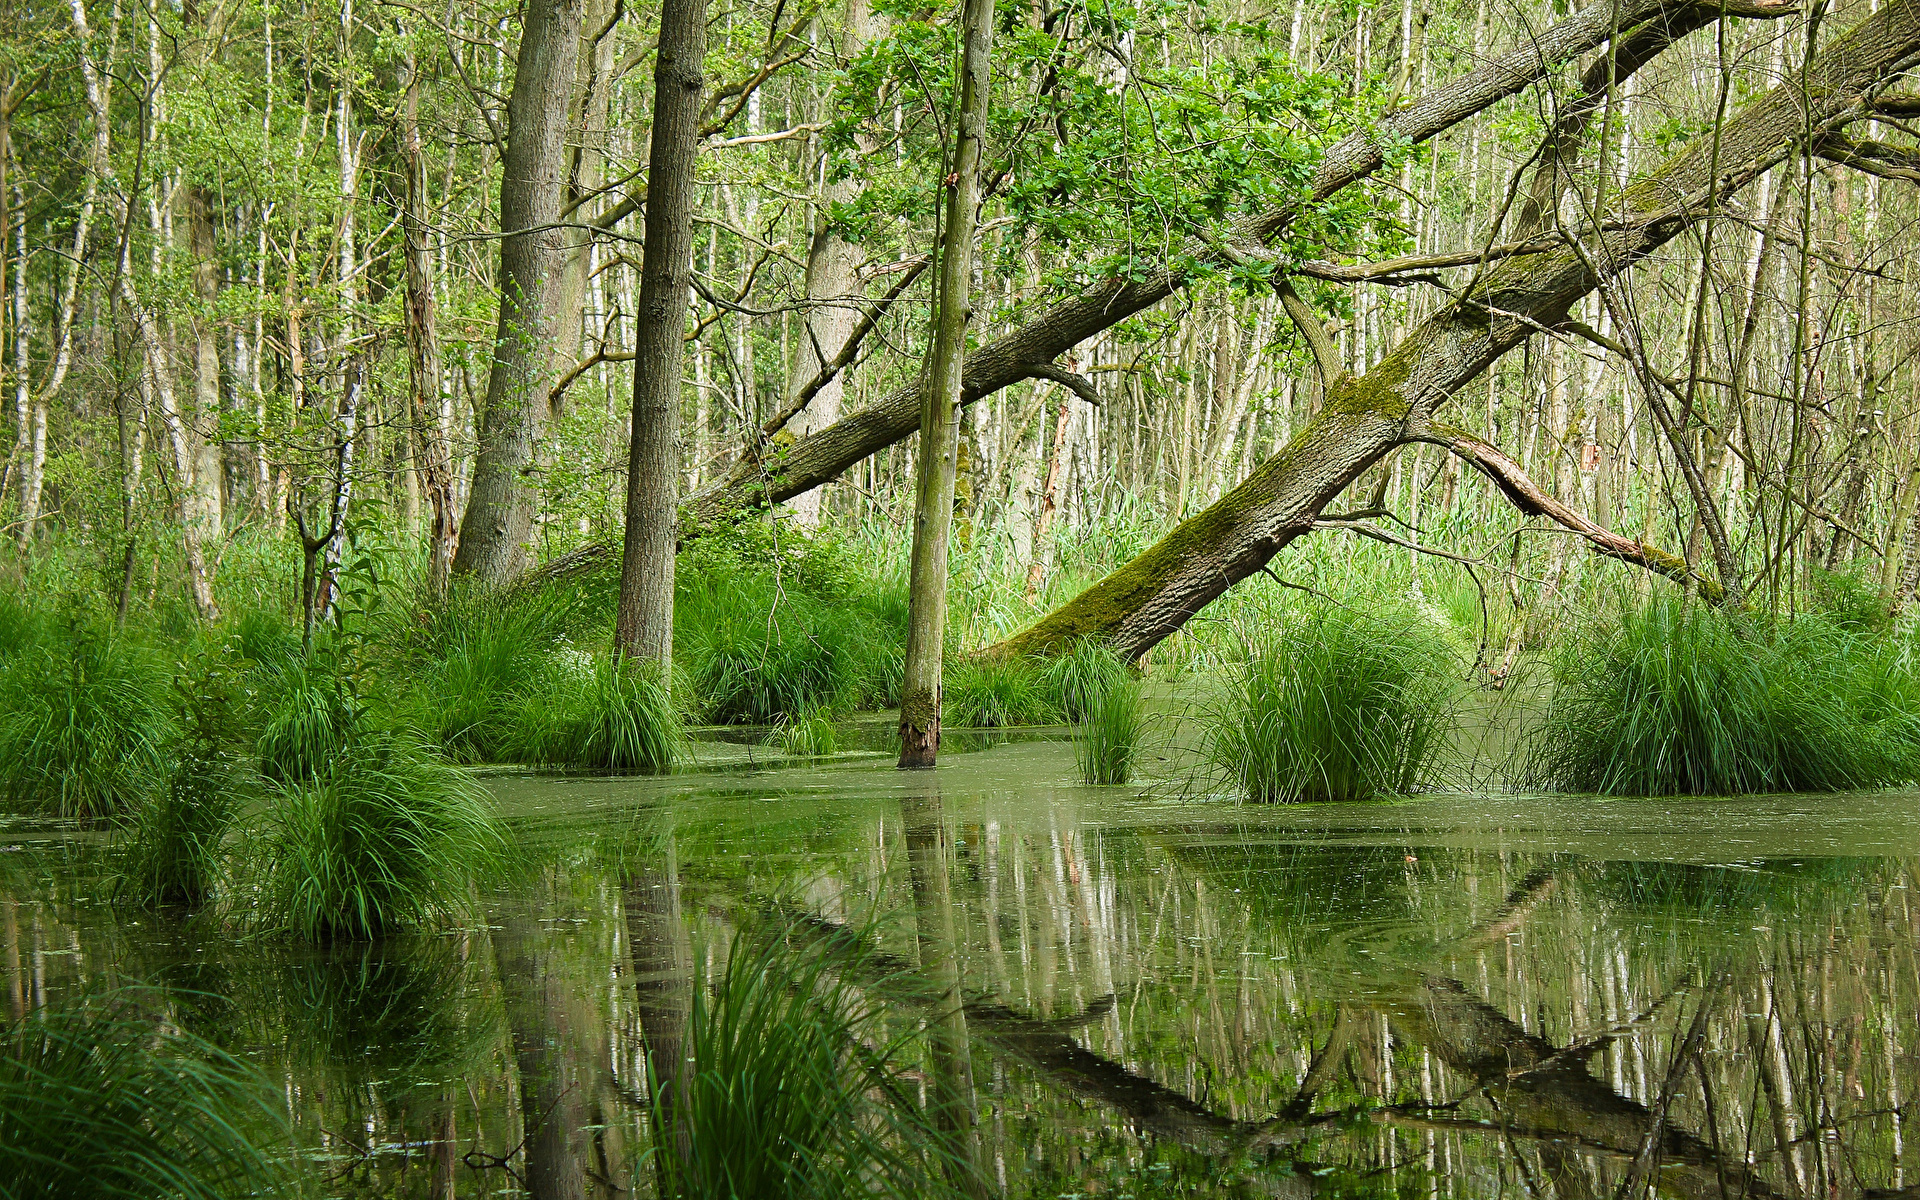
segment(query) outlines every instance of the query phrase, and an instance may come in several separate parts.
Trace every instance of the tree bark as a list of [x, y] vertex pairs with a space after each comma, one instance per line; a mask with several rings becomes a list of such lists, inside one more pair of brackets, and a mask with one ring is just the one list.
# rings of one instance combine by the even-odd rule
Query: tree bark
[[565, 232], [558, 228], [569, 159], [567, 140], [582, 21], [582, 0], [533, 0], [528, 4], [508, 106], [508, 135], [502, 163], [500, 210], [501, 233], [499, 319], [468, 500], [452, 570], [492, 585], [509, 581], [523, 566], [532, 525], [532, 499], [522, 477], [532, 464], [548, 410], [546, 385], [566, 258]]
[[960, 76], [944, 217], [939, 246], [938, 296], [929, 365], [924, 378], [918, 482], [909, 583], [909, 625], [906, 643], [900, 719], [901, 768], [934, 767], [940, 743], [941, 678], [948, 574], [948, 543], [953, 514], [958, 444], [957, 410], [963, 385], [975, 227], [981, 196], [980, 169], [989, 102], [989, 70], [994, 0], [965, 0], [962, 12]]
[[1584, 230], [1558, 253], [1505, 261], [1409, 335], [1371, 370], [1332, 387], [1322, 411], [1293, 441], [1214, 505], [1026, 631], [994, 649], [1004, 653], [1049, 653], [1087, 635], [1107, 638], [1123, 656], [1138, 658], [1238, 581], [1261, 570], [1278, 551], [1311, 529], [1320, 511], [1393, 446], [1430, 435], [1434, 413], [1503, 353], [1566, 321], [1572, 304], [1696, 223], [1716, 203], [1783, 160], [1800, 132], [1840, 119], [1920, 45], [1920, 0], [1903, 0], [1864, 20], [1807, 69], [1807, 79], [1779, 86], [1752, 102], [1723, 130], [1716, 149], [1697, 142], [1644, 181], [1626, 190], [1600, 230]]
[[685, 324], [691, 280], [692, 208], [704, 79], [706, 0], [664, 0], [658, 46], [645, 223], [645, 242], [634, 346], [635, 362], [623, 556], [615, 639], [620, 654], [661, 665], [663, 676], [672, 656], [675, 533], [680, 465], [679, 433]]

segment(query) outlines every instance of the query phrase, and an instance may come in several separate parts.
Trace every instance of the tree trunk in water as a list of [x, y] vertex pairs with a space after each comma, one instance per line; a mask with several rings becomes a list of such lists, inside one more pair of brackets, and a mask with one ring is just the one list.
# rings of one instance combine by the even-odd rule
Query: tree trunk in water
[[940, 740], [941, 675], [948, 571], [948, 542], [953, 513], [958, 432], [956, 415], [962, 389], [975, 225], [980, 201], [981, 144], [986, 127], [993, 0], [965, 0], [961, 20], [961, 83], [954, 123], [955, 139], [945, 184], [948, 190], [939, 253], [938, 296], [929, 366], [924, 379], [917, 496], [910, 567], [909, 627], [906, 643], [900, 722], [902, 768], [934, 767]]
[[615, 638], [618, 653], [658, 664], [665, 679], [671, 663], [676, 522], [680, 465], [679, 438], [685, 322], [691, 280], [692, 208], [703, 85], [707, 0], [664, 0], [658, 46], [645, 221], [645, 241], [634, 345], [635, 363], [623, 558]]
[[1801, 80], [1779, 87], [1750, 103], [1726, 127], [1716, 147], [1693, 145], [1622, 196], [1602, 231], [1582, 230], [1582, 241], [1534, 259], [1507, 259], [1480, 283], [1425, 322], [1366, 373], [1334, 385], [1320, 414], [1293, 441], [1213, 506], [1178, 526], [1161, 541], [996, 651], [1049, 654], [1086, 635], [1106, 638], [1125, 657], [1141, 656], [1238, 581], [1261, 570], [1278, 551], [1310, 530], [1322, 509], [1391, 448], [1409, 440], [1434, 440], [1433, 414], [1492, 362], [1539, 330], [1564, 323], [1572, 304], [1691, 226], [1704, 215], [1703, 199], [1729, 195], [1781, 160], [1797, 130], [1835, 118], [1920, 45], [1920, 0], [1903, 0], [1868, 18], [1824, 53]]
[[429, 590], [432, 595], [444, 595], [451, 573], [457, 534], [453, 489], [454, 480], [449, 431], [440, 409], [441, 369], [433, 291], [433, 259], [427, 213], [426, 164], [418, 126], [419, 77], [417, 61], [409, 54], [407, 62], [408, 83], [401, 104], [401, 146], [406, 178], [404, 201], [405, 308], [409, 363], [409, 410], [417, 468], [431, 511], [429, 538]]
[[508, 138], [502, 164], [500, 203], [501, 250], [499, 319], [467, 506], [452, 570], [493, 585], [508, 582], [523, 566], [532, 524], [532, 501], [521, 475], [532, 462], [548, 410], [547, 388], [559, 296], [566, 260], [565, 231], [552, 226], [561, 220], [563, 188], [569, 160], [567, 139], [582, 20], [582, 0], [534, 0], [528, 6], [508, 106]]

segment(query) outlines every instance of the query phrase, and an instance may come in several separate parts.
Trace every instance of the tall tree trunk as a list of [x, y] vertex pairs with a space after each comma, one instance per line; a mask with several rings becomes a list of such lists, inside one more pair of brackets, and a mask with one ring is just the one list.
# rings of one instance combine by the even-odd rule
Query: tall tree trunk
[[706, 0], [664, 0], [658, 44], [641, 285], [635, 335], [635, 363], [623, 558], [615, 640], [620, 654], [659, 664], [664, 678], [671, 663], [675, 550], [680, 462], [679, 432], [686, 311], [691, 280], [692, 207], [704, 78]]
[[1806, 68], [1805, 78], [1781, 85], [1746, 106], [1711, 146], [1697, 142], [1622, 196], [1601, 230], [1581, 230], [1567, 248], [1532, 259], [1510, 259], [1419, 327], [1364, 375], [1345, 378], [1331, 388], [1321, 413], [1288, 445], [1227, 495], [1069, 603], [997, 649], [1006, 653], [1051, 653], [1084, 636], [1105, 636], [1125, 656], [1137, 658], [1235, 583], [1261, 570], [1279, 550], [1311, 530], [1320, 512], [1358, 476], [1399, 443], [1440, 438], [1434, 414], [1503, 353], [1524, 343], [1537, 329], [1561, 326], [1574, 303], [1695, 224], [1716, 203], [1782, 161], [1800, 131], [1837, 117], [1920, 46], [1920, 0], [1900, 0], [1868, 18]]
[[1037, 512], [1033, 518], [1031, 530], [1031, 557], [1025, 580], [1025, 596], [1030, 602], [1039, 594], [1051, 556], [1049, 535], [1052, 521], [1057, 508], [1071, 409], [1069, 398], [1063, 393], [1059, 399], [1059, 407]]
[[434, 301], [433, 256], [430, 245], [431, 229], [427, 215], [426, 162], [418, 125], [419, 64], [410, 52], [406, 65], [408, 80], [401, 104], [401, 147], [406, 178], [404, 198], [405, 311], [409, 361], [409, 411], [417, 469], [432, 514], [429, 535], [429, 592], [444, 595], [451, 572], [456, 538], [450, 434], [440, 406], [441, 366]]
[[965, 0], [961, 17], [960, 85], [953, 125], [954, 140], [945, 183], [947, 194], [939, 254], [938, 297], [929, 366], [924, 379], [917, 496], [911, 553], [909, 611], [900, 720], [900, 768], [934, 767], [940, 742], [941, 681], [948, 572], [948, 541], [953, 514], [958, 433], [956, 416], [961, 392], [970, 301], [974, 233], [981, 196], [980, 169], [988, 109], [993, 0]]
[[527, 9], [507, 111], [508, 129], [499, 191], [501, 232], [499, 317], [473, 470], [473, 479], [452, 570], [492, 585], [506, 582], [522, 568], [532, 525], [532, 497], [521, 476], [533, 461], [548, 411], [547, 385], [566, 258], [566, 231], [553, 227], [561, 220], [564, 186], [570, 159], [567, 146], [584, 0], [531, 0]]

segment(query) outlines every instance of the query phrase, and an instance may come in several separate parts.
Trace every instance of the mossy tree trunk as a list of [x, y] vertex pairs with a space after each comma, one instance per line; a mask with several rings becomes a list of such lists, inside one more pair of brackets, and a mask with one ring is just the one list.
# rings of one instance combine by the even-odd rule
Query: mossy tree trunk
[[900, 723], [902, 768], [925, 768], [934, 766], [940, 741], [941, 674], [948, 574], [948, 544], [954, 504], [958, 433], [957, 410], [963, 383], [975, 226], [980, 200], [980, 166], [987, 115], [993, 0], [966, 0], [962, 11], [960, 79], [944, 217], [939, 246], [938, 293], [930, 363], [924, 379], [918, 485], [910, 569], [909, 626], [906, 644]]
[[1416, 440], [1444, 440], [1432, 420], [1451, 398], [1498, 358], [1539, 331], [1565, 325], [1571, 305], [1697, 223], [1722, 200], [1792, 155], [1808, 131], [1845, 122], [1871, 87], [1891, 76], [1907, 55], [1920, 51], [1920, 0], [1902, 0], [1869, 17], [1825, 52], [1806, 74], [1751, 101], [1725, 126], [1715, 146], [1699, 140], [1646, 179], [1628, 188], [1610, 205], [1601, 228], [1578, 230], [1558, 251], [1502, 262], [1415, 330], [1370, 371], [1335, 384], [1321, 413], [1281, 450], [1210, 508], [1179, 525], [1158, 543], [996, 650], [1006, 653], [1048, 653], [1088, 635], [1105, 638], [1125, 657], [1140, 657], [1237, 582], [1263, 570], [1278, 551], [1312, 529], [1318, 516], [1352, 481], [1397, 445]]
[[635, 362], [623, 556], [615, 641], [620, 654], [660, 665], [664, 680], [672, 655], [675, 532], [680, 464], [679, 432], [685, 320], [691, 283], [692, 217], [706, 41], [706, 0], [667, 0], [662, 9], [656, 67], [643, 259], [635, 338]]

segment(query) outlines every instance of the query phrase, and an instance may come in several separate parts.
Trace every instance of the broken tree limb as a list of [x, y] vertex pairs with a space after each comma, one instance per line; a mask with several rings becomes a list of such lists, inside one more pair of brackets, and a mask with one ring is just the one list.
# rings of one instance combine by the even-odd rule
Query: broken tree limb
[[1613, 532], [1583, 516], [1546, 492], [1521, 469], [1518, 463], [1494, 445], [1462, 430], [1435, 425], [1425, 440], [1446, 448], [1483, 473], [1522, 514], [1545, 516], [1588, 541], [1597, 554], [1634, 564], [1695, 590], [1710, 603], [1720, 604], [1726, 595], [1718, 583], [1691, 570], [1681, 557]]
[[1625, 189], [1600, 228], [1569, 231], [1584, 243], [1527, 259], [1508, 259], [1413, 331], [1372, 369], [1333, 386], [1322, 410], [1293, 440], [1208, 509], [1183, 522], [1154, 545], [1024, 632], [990, 650], [998, 654], [1049, 654], [1088, 636], [1106, 641], [1125, 658], [1137, 658], [1182, 627], [1188, 619], [1306, 532], [1328, 504], [1395, 445], [1430, 436], [1434, 415], [1501, 355], [1565, 321], [1573, 304], [1696, 224], [1721, 201], [1788, 158], [1808, 128], [1818, 133], [1864, 114], [1868, 90], [1903, 67], [1920, 48], [1920, 0], [1902, 0], [1871, 15], [1831, 45], [1801, 78], [1773, 89], [1744, 105], [1716, 139], [1693, 143], [1647, 178]]
[[1320, 318], [1285, 278], [1276, 280], [1275, 287], [1284, 310], [1313, 357], [1320, 376], [1323, 389], [1330, 389], [1348, 374], [1340, 359], [1338, 349]]

